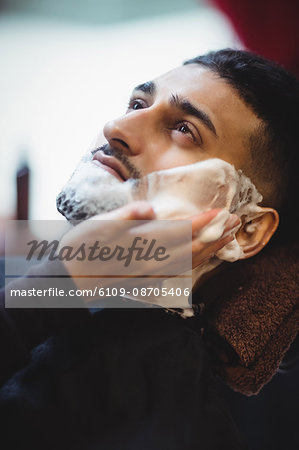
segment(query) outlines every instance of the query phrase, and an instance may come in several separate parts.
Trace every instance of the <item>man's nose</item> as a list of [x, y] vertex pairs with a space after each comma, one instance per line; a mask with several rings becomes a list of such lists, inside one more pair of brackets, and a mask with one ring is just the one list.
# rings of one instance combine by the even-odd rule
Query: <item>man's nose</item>
[[146, 119], [144, 111], [131, 112], [117, 119], [107, 122], [103, 130], [104, 135], [111, 147], [119, 149], [128, 155], [137, 155], [142, 152], [149, 130], [146, 124]]

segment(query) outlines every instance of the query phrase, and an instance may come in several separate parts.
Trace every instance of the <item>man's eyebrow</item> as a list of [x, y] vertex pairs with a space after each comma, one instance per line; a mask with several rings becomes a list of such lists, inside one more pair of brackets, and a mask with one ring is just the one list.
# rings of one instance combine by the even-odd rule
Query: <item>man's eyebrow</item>
[[155, 94], [156, 90], [156, 86], [154, 82], [150, 81], [143, 83], [139, 85], [134, 88], [134, 91], [141, 91], [152, 96], [153, 95]]
[[215, 126], [207, 113], [191, 104], [188, 100], [184, 99], [180, 99], [178, 95], [172, 95], [170, 101], [170, 103], [183, 112], [195, 117], [201, 121], [214, 135], [217, 139], [218, 137]]

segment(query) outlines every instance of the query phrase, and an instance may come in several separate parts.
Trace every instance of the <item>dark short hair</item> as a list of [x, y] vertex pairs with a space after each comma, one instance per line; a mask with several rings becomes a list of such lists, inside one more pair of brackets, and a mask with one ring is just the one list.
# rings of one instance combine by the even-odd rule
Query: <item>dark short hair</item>
[[298, 184], [299, 122], [299, 83], [296, 77], [274, 62], [247, 51], [230, 49], [216, 50], [189, 60], [183, 64], [198, 64], [213, 72], [235, 89], [238, 95], [262, 122], [262, 126], [257, 129], [248, 139], [248, 144], [251, 151], [251, 167], [247, 168], [250, 176], [254, 182], [266, 187], [262, 193], [264, 197], [263, 205], [276, 208], [279, 212], [281, 219], [280, 231], [293, 225], [298, 228]]

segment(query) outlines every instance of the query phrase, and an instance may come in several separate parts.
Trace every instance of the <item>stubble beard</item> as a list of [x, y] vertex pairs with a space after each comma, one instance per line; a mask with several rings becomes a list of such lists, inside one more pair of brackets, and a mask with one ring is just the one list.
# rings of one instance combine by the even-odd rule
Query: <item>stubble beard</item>
[[[91, 159], [97, 149], [86, 154], [79, 163], [70, 179], [58, 195], [56, 201], [57, 208], [60, 213], [65, 216], [68, 221], [73, 224], [90, 218], [98, 214], [102, 214], [113, 210], [119, 208], [132, 201], [132, 197], [131, 192], [137, 181], [132, 178], [124, 182], [119, 180], [104, 169], [94, 164]], [[101, 149], [108, 155], [113, 153], [104, 145]], [[136, 179], [138, 174], [135, 172]]]

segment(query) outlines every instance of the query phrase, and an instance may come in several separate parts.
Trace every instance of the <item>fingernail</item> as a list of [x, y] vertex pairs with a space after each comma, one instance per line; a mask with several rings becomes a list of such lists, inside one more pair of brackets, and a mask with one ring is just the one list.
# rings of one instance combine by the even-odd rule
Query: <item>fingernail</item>
[[240, 224], [241, 222], [238, 216], [234, 214], [230, 216], [225, 225], [225, 228], [228, 229], [233, 228]]
[[141, 217], [147, 216], [154, 217], [155, 215], [155, 214], [150, 204], [146, 203], [140, 203], [142, 204], [138, 205], [138, 209], [136, 211], [137, 215]]
[[229, 234], [222, 238], [223, 240], [224, 245], [226, 245], [235, 239], [235, 235], [233, 234]]

